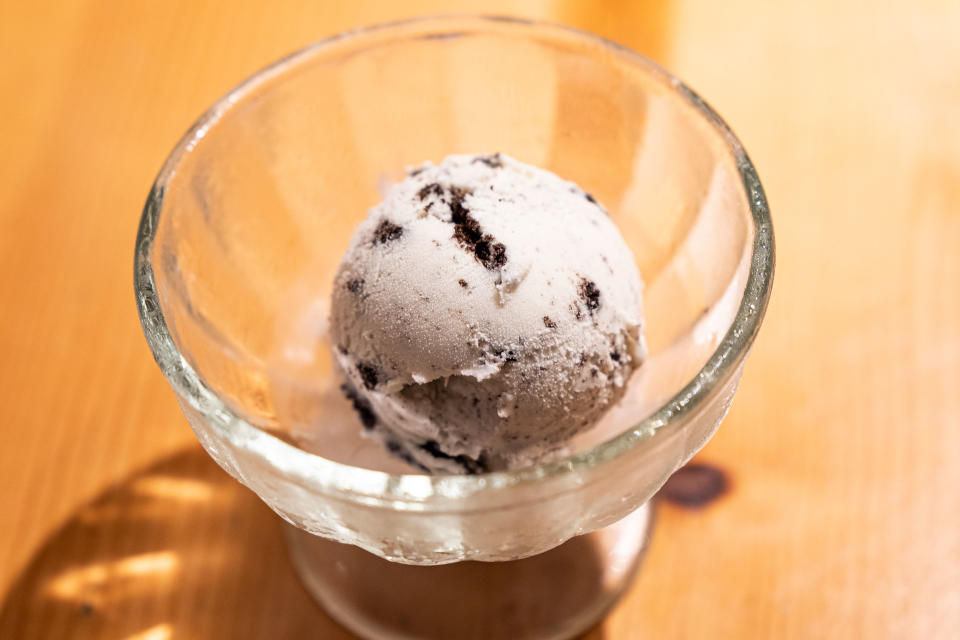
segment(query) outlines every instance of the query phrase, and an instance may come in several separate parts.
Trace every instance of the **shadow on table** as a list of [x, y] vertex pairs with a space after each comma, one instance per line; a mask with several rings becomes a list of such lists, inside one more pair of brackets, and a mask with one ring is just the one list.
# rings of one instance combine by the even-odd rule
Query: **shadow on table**
[[[168, 458], [129, 478], [81, 509], [49, 539], [12, 586], [0, 613], [0, 638], [127, 638], [131, 640], [164, 640], [168, 638], [304, 638], [345, 639], [355, 637], [331, 620], [302, 588], [289, 562], [278, 519], [256, 496], [229, 477], [198, 447]], [[584, 635], [585, 640], [603, 640], [602, 627]]]
[[47, 541], [12, 587], [0, 612], [0, 637], [24, 639], [62, 637], [78, 638], [125, 637], [159, 640], [166, 638], [297, 638], [302, 637], [351, 638], [316, 605], [299, 584], [288, 561], [278, 518], [253, 495], [222, 471], [199, 447], [173, 456], [124, 481], [84, 507]]

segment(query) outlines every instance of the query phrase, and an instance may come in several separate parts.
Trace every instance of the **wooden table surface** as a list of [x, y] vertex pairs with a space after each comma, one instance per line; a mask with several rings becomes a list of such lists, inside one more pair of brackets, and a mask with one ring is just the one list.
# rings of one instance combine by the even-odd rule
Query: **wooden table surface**
[[[954, 0], [761, 2], [760, 0], [488, 2], [485, 11], [543, 17], [583, 27], [623, 42], [671, 68], [707, 98], [738, 132], [755, 161], [772, 205], [778, 244], [778, 273], [771, 307], [730, 416], [699, 459], [729, 473], [731, 491], [699, 510], [662, 504], [652, 547], [638, 582], [591, 638], [960, 638], [960, 125], [960, 4]], [[133, 243], [138, 217], [152, 178], [178, 136], [205, 107], [245, 75], [292, 49], [348, 27], [422, 13], [469, 9], [464, 2], [281, 2], [65, 0], [44, 6], [6, 0], [0, 3], [0, 370], [0, 638], [349, 638], [309, 600], [290, 571], [273, 514], [203, 456], [140, 335], [131, 286]]]

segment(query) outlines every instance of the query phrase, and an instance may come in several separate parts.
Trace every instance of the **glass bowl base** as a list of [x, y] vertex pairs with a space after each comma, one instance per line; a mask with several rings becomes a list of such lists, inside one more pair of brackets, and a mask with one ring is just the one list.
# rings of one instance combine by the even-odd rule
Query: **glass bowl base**
[[551, 550], [528, 558], [504, 562], [464, 562], [435, 566], [413, 566], [389, 562], [354, 546], [334, 542], [285, 524], [286, 537], [295, 569], [311, 595], [344, 627], [364, 638], [414, 639], [556, 640], [574, 637], [596, 625], [629, 586], [648, 545], [652, 520], [649, 502], [613, 525], [570, 540]]

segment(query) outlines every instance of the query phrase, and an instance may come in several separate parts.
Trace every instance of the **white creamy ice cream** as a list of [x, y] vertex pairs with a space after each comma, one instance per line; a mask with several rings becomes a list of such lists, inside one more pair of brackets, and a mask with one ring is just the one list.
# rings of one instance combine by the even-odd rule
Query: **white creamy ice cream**
[[337, 273], [331, 305], [331, 326], [336, 362], [345, 378], [344, 387], [368, 429], [394, 453], [423, 470], [446, 473], [468, 473], [519, 467], [557, 455], [572, 436], [589, 427], [622, 396], [628, 376], [645, 358], [642, 334], [642, 284], [629, 248], [601, 205], [575, 184], [501, 154], [448, 156], [440, 165], [425, 164], [393, 187], [358, 227]]

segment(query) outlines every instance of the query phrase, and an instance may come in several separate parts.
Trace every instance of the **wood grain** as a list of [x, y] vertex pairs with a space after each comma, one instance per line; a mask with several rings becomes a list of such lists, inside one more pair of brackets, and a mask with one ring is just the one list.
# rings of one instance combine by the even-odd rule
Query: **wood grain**
[[[730, 416], [699, 459], [727, 472], [728, 492], [699, 510], [663, 504], [649, 557], [636, 585], [591, 638], [947, 638], [960, 636], [960, 260], [960, 45], [960, 4], [948, 1], [763, 3], [759, 2], [543, 1], [489, 3], [484, 11], [544, 17], [606, 34], [661, 61], [704, 94], [735, 128], [754, 158], [772, 204], [778, 243], [778, 273], [771, 309]], [[13, 2], [0, 3], [0, 297], [0, 435], [0, 638], [124, 637], [154, 640], [172, 637], [348, 637], [303, 595], [283, 558], [278, 525], [261, 504], [202, 457], [139, 332], [131, 286], [132, 244], [140, 209], [154, 174], [175, 140], [202, 109], [245, 75], [290, 50], [345, 28], [409, 15], [469, 8], [466, 2], [117, 2], [67, 0], [39, 7]]]

